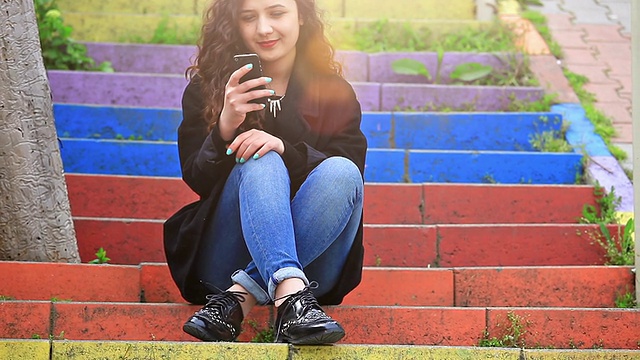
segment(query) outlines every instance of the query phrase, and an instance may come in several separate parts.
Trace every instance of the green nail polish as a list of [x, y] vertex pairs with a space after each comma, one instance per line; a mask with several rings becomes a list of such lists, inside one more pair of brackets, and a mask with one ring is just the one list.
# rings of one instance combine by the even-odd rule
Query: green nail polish
[[253, 68], [253, 64], [249, 63], [251, 64], [248, 64], [246, 65], [247, 69], [252, 69]]
[[271, 83], [272, 82], [272, 78], [268, 77], [266, 77], [266, 79], [267, 83]]
[[239, 164], [243, 164], [245, 162], [244, 158], [241, 158], [239, 162], [241, 163]]
[[239, 159], [237, 158], [235, 158], [236, 163], [239, 163]]
[[257, 153], [255, 155], [254, 153], [253, 159], [256, 160], [261, 156]]
[[274, 90], [270, 90], [271, 95], [275, 95], [275, 91]]
[[231, 149], [227, 149], [226, 154], [227, 155], [231, 155], [233, 152], [233, 150]]

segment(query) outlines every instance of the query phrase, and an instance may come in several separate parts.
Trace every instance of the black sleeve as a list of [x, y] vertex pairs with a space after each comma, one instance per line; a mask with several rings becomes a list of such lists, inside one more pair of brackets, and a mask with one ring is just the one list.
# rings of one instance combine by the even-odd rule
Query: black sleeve
[[339, 81], [334, 80], [328, 85], [322, 87], [323, 91], [319, 94], [320, 100], [320, 111], [317, 119], [311, 122], [311, 131], [317, 135], [318, 139], [313, 146], [303, 141], [293, 144], [283, 140], [285, 147], [283, 158], [289, 170], [292, 180], [305, 178], [309, 172], [325, 159], [332, 156], [341, 156], [349, 159], [357, 165], [360, 171], [364, 176], [364, 171], [367, 143], [366, 138], [360, 129], [361, 121], [361, 107], [351, 86], [345, 81], [341, 79]]
[[185, 89], [182, 100], [183, 119], [178, 129], [178, 147], [183, 179], [190, 188], [202, 197], [208, 196], [213, 186], [220, 176], [225, 176], [234, 164], [233, 157], [226, 156], [226, 149], [227, 143], [221, 138], [218, 127], [214, 126], [212, 130], [208, 132], [208, 125], [203, 116], [203, 109], [204, 105], [199, 85], [197, 80], [192, 80]]

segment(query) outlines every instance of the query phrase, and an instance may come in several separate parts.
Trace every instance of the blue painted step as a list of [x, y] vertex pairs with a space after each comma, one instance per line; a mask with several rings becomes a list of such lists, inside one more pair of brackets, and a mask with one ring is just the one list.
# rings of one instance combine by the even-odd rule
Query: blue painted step
[[[582, 174], [581, 155], [576, 153], [553, 154], [549, 153], [474, 151], [436, 151], [414, 150], [370, 149], [367, 155], [365, 177], [367, 182], [407, 182], [506, 183], [555, 184], [574, 184], [578, 174]], [[65, 172], [73, 173], [181, 177], [180, 173], [177, 146], [175, 142], [80, 139], [63, 138], [61, 151]]]
[[[533, 134], [551, 130], [560, 130], [562, 123], [561, 115], [553, 113], [410, 113], [364, 112], [361, 127], [368, 140], [369, 148], [447, 150], [535, 151], [528, 141]], [[176, 130], [181, 120], [181, 111], [172, 109], [136, 108], [80, 105], [54, 104], [54, 113], [59, 136], [64, 138], [125, 139], [177, 141]]]

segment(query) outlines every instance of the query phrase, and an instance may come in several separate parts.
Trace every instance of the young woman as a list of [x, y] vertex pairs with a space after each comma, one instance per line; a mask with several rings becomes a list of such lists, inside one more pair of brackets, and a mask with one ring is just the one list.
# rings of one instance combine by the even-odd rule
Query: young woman
[[[202, 199], [181, 209], [165, 223], [165, 250], [171, 273], [184, 298], [193, 303], [206, 304], [183, 325], [184, 331], [204, 341], [234, 341], [239, 334], [242, 320], [254, 305], [274, 304], [277, 308], [276, 341], [300, 344], [335, 343], [345, 335], [343, 328], [323, 311], [319, 304], [337, 304], [360, 282], [363, 256], [362, 232], [363, 181], [367, 141], [360, 130], [361, 110], [352, 87], [341, 77], [341, 67], [333, 59], [334, 52], [327, 40], [314, 0], [214, 0], [207, 10], [195, 64], [187, 70], [191, 80], [183, 95], [183, 120], [178, 130], [178, 143], [184, 180]], [[237, 67], [233, 55], [255, 52], [261, 60], [264, 76], [241, 83], [240, 79], [250, 71], [250, 66]], [[250, 101], [270, 97], [267, 105]], [[254, 90], [263, 84], [267, 89]]]

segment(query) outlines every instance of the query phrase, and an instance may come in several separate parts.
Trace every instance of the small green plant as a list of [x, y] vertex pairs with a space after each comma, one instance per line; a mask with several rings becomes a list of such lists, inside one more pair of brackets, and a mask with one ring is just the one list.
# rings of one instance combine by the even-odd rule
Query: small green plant
[[618, 293], [618, 294], [615, 300], [615, 307], [618, 308], [635, 308], [637, 303], [636, 304], [635, 292], [629, 291], [628, 290], [624, 293]]
[[106, 251], [101, 247], [95, 254], [96, 255], [96, 259], [89, 261], [90, 264], [104, 264], [108, 263], [111, 260], [107, 255]]
[[564, 55], [561, 47], [558, 42], [553, 39], [550, 29], [549, 29], [547, 20], [545, 16], [539, 12], [531, 10], [526, 10], [521, 13], [522, 18], [529, 20], [534, 26], [538, 32], [543, 38], [548, 46], [552, 54], [558, 59], [563, 59]]
[[615, 192], [615, 188], [612, 187], [607, 194], [603, 188], [597, 182], [594, 187], [594, 194], [596, 198], [597, 207], [586, 203], [583, 207], [582, 216], [578, 222], [585, 224], [614, 224], [618, 222], [616, 211], [616, 209], [620, 204], [622, 199]]
[[31, 337], [31, 339], [40, 339], [42, 338], [41, 335], [37, 334], [32, 334]]
[[[629, 219], [623, 226], [618, 223], [618, 217], [615, 210], [621, 201], [621, 197], [617, 196], [613, 187], [607, 194], [602, 187], [597, 183], [593, 191], [596, 196], [597, 207], [589, 204], [584, 205], [580, 222], [584, 224], [597, 224], [599, 228], [599, 232], [587, 232], [593, 242], [601, 246], [605, 252], [606, 261], [605, 265], [633, 265], [635, 254], [634, 227], [634, 223], [633, 219]], [[616, 234], [611, 234], [608, 224], [618, 224], [617, 229]]]
[[251, 339], [251, 342], [256, 343], [273, 343], [275, 340], [275, 333], [272, 325], [268, 325], [264, 328], [260, 328], [257, 323], [253, 320], [249, 320], [248, 325], [256, 331], [256, 335]]
[[61, 299], [56, 297], [52, 297], [51, 300], [51, 302], [71, 302], [74, 300], [68, 299]]
[[573, 152], [573, 147], [567, 142], [565, 136], [569, 125], [564, 121], [560, 130], [548, 130], [530, 135], [529, 142], [534, 149], [542, 152], [559, 153]]
[[585, 111], [586, 116], [595, 127], [595, 133], [601, 136], [612, 155], [617, 159], [621, 161], [626, 160], [628, 156], [625, 151], [616, 146], [612, 142], [612, 138], [617, 134], [610, 118], [596, 108], [595, 103], [596, 99], [594, 95], [586, 90], [584, 87], [590, 80], [586, 77], [564, 69], [564, 74], [580, 101]]
[[55, 0], [34, 0], [35, 7], [44, 64], [47, 69], [80, 70], [91, 70], [109, 72], [113, 72], [110, 62], [104, 62], [96, 66], [94, 60], [88, 56], [86, 46], [75, 41], [70, 37], [73, 31], [72, 27], [64, 24], [62, 14], [57, 5]]
[[600, 223], [599, 226], [601, 234], [594, 236], [593, 237], [594, 242], [600, 245], [605, 251], [605, 255], [607, 259], [606, 265], [633, 265], [635, 260], [634, 227], [634, 220], [630, 218], [624, 226], [617, 226], [617, 234], [613, 235], [610, 232], [606, 224]]
[[496, 327], [500, 334], [497, 337], [492, 335], [488, 330], [484, 331], [483, 336], [480, 340], [478, 345], [481, 347], [500, 347], [521, 348], [525, 348], [526, 343], [524, 338], [527, 332], [525, 323], [523, 317], [517, 315], [510, 311], [507, 315], [508, 322], [506, 325], [499, 322]]
[[514, 40], [515, 36], [509, 25], [497, 20], [481, 26], [471, 26], [458, 28], [458, 30], [437, 35], [426, 26], [413, 26], [406, 22], [392, 22], [386, 19], [382, 19], [365, 25], [358, 26], [353, 35], [356, 50], [368, 52], [431, 51], [436, 51], [475, 52], [517, 52]]
[[361, 51], [372, 52], [403, 51], [422, 51], [428, 49], [428, 39], [431, 38], [431, 31], [426, 28], [414, 29], [409, 23], [393, 23], [386, 19], [382, 19], [357, 28], [353, 36], [356, 49]]
[[[493, 67], [475, 62], [458, 64], [451, 73], [450, 76], [452, 80], [464, 83], [471, 83], [488, 76], [493, 72]], [[426, 66], [422, 62], [412, 59], [405, 58], [396, 60], [392, 64], [393, 71], [399, 74], [410, 75], [419, 75], [424, 77], [428, 80], [432, 80], [432, 76]], [[438, 64], [436, 76], [434, 83], [439, 85], [441, 77], [441, 72], [442, 56], [440, 52], [438, 55]]]
[[550, 111], [552, 105], [556, 102], [557, 94], [544, 94], [540, 99], [536, 100], [522, 99], [524, 100], [517, 99], [514, 94], [509, 96], [509, 103], [507, 111], [514, 112], [546, 112]]
[[49, 340], [65, 340], [65, 332], [63, 331], [61, 331], [59, 335], [55, 336], [57, 335], [50, 334], [49, 336]]
[[492, 174], [485, 174], [482, 179], [482, 183], [493, 184], [498, 184], [497, 180], [496, 180]]
[[382, 263], [382, 260], [380, 256], [376, 255], [375, 260], [375, 265], [376, 267], [380, 267]]
[[10, 301], [15, 300], [15, 298], [10, 296], [0, 295], [0, 301]]
[[138, 36], [132, 36], [124, 40], [127, 42], [140, 43], [161, 44], [192, 45], [197, 43], [199, 34], [199, 29], [195, 24], [189, 28], [185, 29], [180, 29], [176, 23], [172, 23], [172, 19], [168, 14], [164, 14], [159, 22], [150, 39], [144, 39]]

